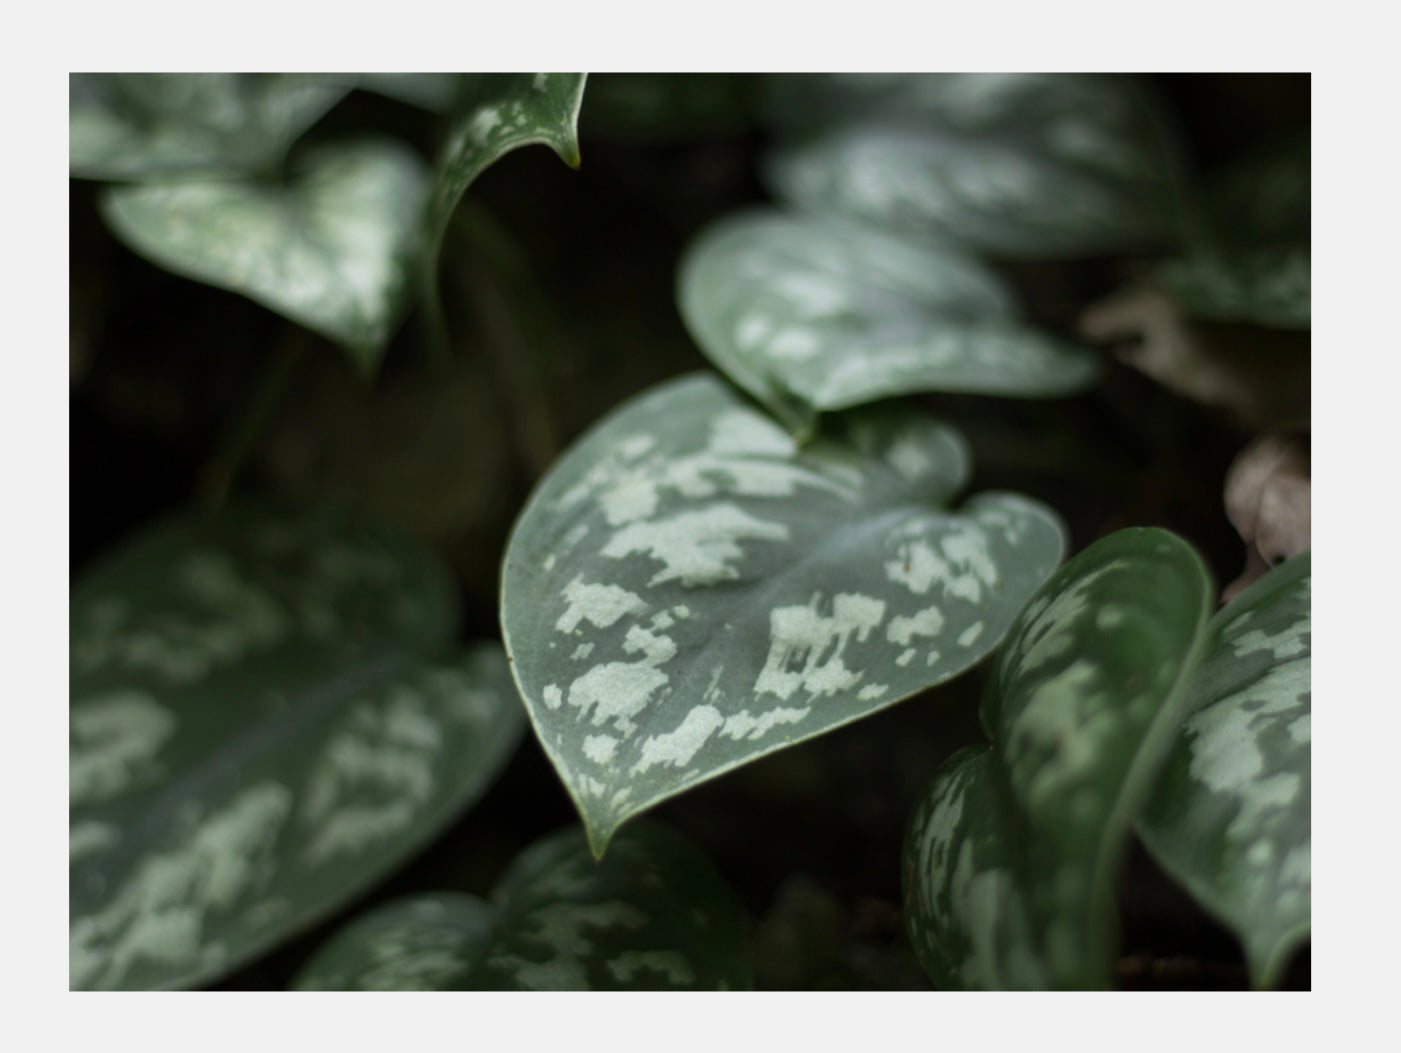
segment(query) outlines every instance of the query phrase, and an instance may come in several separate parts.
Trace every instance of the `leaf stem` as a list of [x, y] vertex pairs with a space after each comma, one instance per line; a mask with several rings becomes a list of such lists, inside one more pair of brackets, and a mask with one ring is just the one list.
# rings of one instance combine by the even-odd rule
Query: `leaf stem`
[[287, 390], [291, 379], [313, 338], [311, 333], [299, 326], [289, 326], [268, 357], [248, 399], [226, 429], [214, 451], [203, 467], [197, 485], [200, 502], [212, 509], [221, 508], [226, 502], [234, 482]]
[[488, 353], [511, 413], [516, 453], [532, 481], [541, 478], [560, 450], [544, 379], [548, 347], [557, 342], [548, 304], [535, 291], [535, 280], [517, 245], [491, 215], [471, 201], [464, 201], [457, 211], [455, 225], [472, 250], [457, 271], [461, 287], [483, 329]]

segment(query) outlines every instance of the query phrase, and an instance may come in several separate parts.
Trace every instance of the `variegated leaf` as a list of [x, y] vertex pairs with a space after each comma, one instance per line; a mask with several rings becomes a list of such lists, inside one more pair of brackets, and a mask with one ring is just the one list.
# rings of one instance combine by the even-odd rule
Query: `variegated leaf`
[[688, 841], [660, 824], [642, 821], [618, 835], [607, 857], [595, 863], [585, 834], [575, 825], [537, 842], [514, 861], [492, 895], [499, 911], [496, 935], [472, 982], [479, 989], [554, 990], [686, 990], [749, 989], [753, 983], [744, 943], [742, 913], [732, 894], [707, 858]]
[[[1123, 843], [1181, 722], [1186, 690], [1203, 650], [1214, 587], [1202, 560], [1186, 542], [1161, 529], [1119, 530], [1085, 550], [1056, 572], [1016, 621], [997, 653], [981, 716], [994, 744], [989, 758], [942, 775], [917, 813], [907, 843], [906, 892], [910, 931], [933, 976], [959, 987], [999, 978], [1058, 988], [1105, 987], [1116, 941], [1112, 885]], [[1009, 933], [989, 943], [986, 889], [1011, 882], [1024, 915], [1009, 915]], [[996, 813], [960, 807], [964, 796], [975, 793]], [[1006, 956], [988, 960], [989, 948], [999, 948]]]
[[345, 95], [348, 89], [321, 75], [298, 74], [164, 73], [70, 73], [69, 130], [70, 173], [77, 177], [119, 180], [264, 173], [279, 164], [292, 143]]
[[610, 414], [555, 465], [518, 518], [503, 567], [502, 622], [508, 653], [539, 739], [583, 815], [595, 852], [601, 854], [619, 824], [665, 798], [768, 753], [850, 722], [963, 672], [992, 650], [1017, 612], [1062, 557], [1063, 533], [1056, 516], [1033, 501], [1011, 494], [979, 494], [955, 511], [947, 506], [970, 472], [965, 443], [957, 433], [918, 412], [888, 407], [833, 418], [831, 434], [804, 446], [711, 375], [696, 375], [660, 385]]
[[1043, 947], [1043, 927], [1036, 915], [1029, 891], [1035, 879], [1029, 859], [1033, 835], [1010, 793], [1000, 761], [987, 746], [963, 750], [942, 765], [911, 818], [905, 843], [903, 878], [907, 930], [916, 952], [932, 981], [942, 989], [1017, 990], [1045, 989], [1055, 985], [1055, 977]]
[[427, 264], [434, 268], [452, 212], [469, 186], [482, 172], [508, 152], [532, 144], [546, 144], [573, 168], [580, 164], [577, 124], [587, 74], [576, 73], [492, 73], [472, 75], [461, 96], [465, 100], [452, 120], [434, 170], [425, 219]]
[[359, 917], [337, 930], [317, 951], [296, 977], [292, 986], [298, 990], [415, 991], [464, 989], [473, 968], [480, 960], [490, 942], [496, 911], [482, 899], [459, 892], [427, 893], [390, 901]]
[[419, 256], [419, 220], [427, 185], [426, 168], [412, 151], [391, 140], [371, 140], [307, 150], [291, 182], [211, 181], [142, 184], [106, 190], [101, 208], [113, 232], [133, 250], [175, 273], [245, 295], [342, 345], [362, 369], [372, 372], [406, 309]]
[[239, 508], [215, 515], [188, 517], [147, 533], [77, 584], [71, 603], [70, 806], [70, 969], [73, 988], [189, 987], [225, 973], [368, 887], [439, 832], [488, 786], [519, 740], [524, 723], [500, 648], [484, 643], [456, 657], [440, 658], [456, 632], [451, 581], [437, 562], [386, 531], [327, 512], [287, 514]]
[[1176, 225], [1177, 161], [1161, 121], [1137, 84], [1121, 78], [1074, 75], [949, 74], [885, 94], [884, 103], [859, 105], [858, 117], [780, 146], [765, 165], [766, 179], [779, 198], [807, 211], [849, 215], [904, 234], [956, 241], [978, 251], [1007, 257], [1050, 257], [1084, 255], [1147, 247], [1170, 239]]
[[945, 391], [1033, 397], [1066, 394], [1084, 387], [1095, 377], [1097, 360], [1091, 353], [1021, 325], [1009, 293], [991, 271], [957, 250], [927, 248], [857, 223], [769, 211], [730, 217], [701, 235], [683, 258], [678, 282], [681, 313], [701, 349], [734, 380], [799, 429], [811, 430], [813, 414], [918, 391]]
[[1277, 984], [1293, 950], [1308, 937], [1311, 924], [1311, 556], [1307, 553], [1278, 566], [1237, 597], [1213, 619], [1212, 647], [1192, 683], [1189, 703], [1195, 711], [1180, 734], [1138, 828], [1144, 842], [1163, 867], [1203, 905], [1241, 937], [1257, 986]]
[[495, 990], [734, 990], [752, 988], [740, 908], [710, 862], [690, 843], [661, 825], [643, 822], [620, 834], [607, 858], [594, 862], [582, 831], [573, 826], [536, 842], [515, 859], [493, 894], [492, 905], [462, 894], [436, 893], [390, 903], [347, 925], [320, 949], [295, 982], [300, 989]]

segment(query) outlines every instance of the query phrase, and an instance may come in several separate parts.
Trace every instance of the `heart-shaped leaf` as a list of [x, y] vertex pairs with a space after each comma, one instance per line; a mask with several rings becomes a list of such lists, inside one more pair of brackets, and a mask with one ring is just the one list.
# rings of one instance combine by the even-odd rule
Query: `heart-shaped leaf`
[[1144, 248], [1169, 239], [1177, 223], [1178, 165], [1162, 123], [1135, 83], [1125, 79], [1071, 75], [1003, 75], [952, 74], [897, 92], [890, 106], [861, 106], [860, 117], [779, 146], [765, 166], [766, 179], [779, 198], [809, 212], [849, 215], [909, 235], [952, 240], [978, 251], [1009, 257], [1063, 257]]
[[580, 164], [577, 124], [587, 74], [579, 73], [494, 73], [474, 75], [461, 96], [465, 101], [452, 120], [436, 162], [426, 213], [426, 259], [430, 268], [435, 265], [451, 215], [468, 187], [482, 172], [508, 152], [532, 144], [546, 144], [573, 168]]
[[[906, 917], [916, 948], [936, 982], [957, 987], [997, 984], [1077, 988], [1107, 986], [1116, 939], [1112, 882], [1125, 839], [1180, 724], [1186, 690], [1204, 647], [1214, 588], [1202, 560], [1186, 542], [1160, 529], [1119, 530], [1085, 550], [1056, 572], [1018, 618], [997, 653], [981, 715], [994, 744], [989, 754], [966, 754], [938, 777], [916, 812], [906, 841]], [[999, 922], [1002, 901], [1013, 905]]]
[[78, 584], [71, 603], [70, 810], [70, 969], [74, 988], [189, 987], [225, 973], [368, 887], [434, 836], [485, 790], [515, 748], [524, 724], [501, 650], [493, 644], [440, 658], [456, 631], [451, 582], [437, 562], [383, 530], [325, 512], [283, 514], [242, 508], [179, 520], [144, 535]]
[[955, 512], [946, 506], [969, 475], [966, 445], [957, 433], [914, 411], [882, 407], [833, 419], [831, 434], [800, 448], [790, 435], [711, 375], [695, 375], [656, 387], [610, 414], [553, 467], [517, 520], [503, 567], [502, 620], [508, 654], [538, 736], [582, 814], [595, 852], [601, 854], [619, 824], [665, 798], [775, 750], [850, 722], [961, 673], [986, 655], [1062, 556], [1064, 535], [1056, 517], [1037, 503], [1012, 494], [981, 494]]
[[391, 903], [354, 922], [331, 938], [299, 975], [295, 985], [302, 989], [678, 990], [751, 989], [752, 978], [744, 948], [741, 910], [708, 859], [686, 840], [660, 825], [643, 821], [620, 834], [607, 858], [595, 863], [583, 833], [575, 826], [544, 838], [517, 857], [495, 890], [492, 906], [470, 895], [439, 893]]
[[321, 75], [293, 74], [169, 73], [85, 74], [70, 74], [70, 174], [93, 179], [133, 180], [179, 176], [265, 173], [280, 163], [291, 144], [345, 95], [348, 89]]
[[364, 371], [373, 371], [408, 304], [420, 251], [420, 218], [427, 185], [426, 168], [413, 152], [389, 139], [327, 146], [307, 151], [290, 182], [212, 181], [146, 184], [109, 188], [102, 199], [102, 213], [115, 234], [135, 252], [176, 273], [245, 295], [342, 345]]
[[1256, 984], [1265, 988], [1277, 984], [1292, 950], [1307, 937], [1311, 922], [1311, 557], [1307, 553], [1278, 566], [1238, 596], [1213, 619], [1212, 647], [1193, 681], [1188, 703], [1195, 711], [1181, 731], [1138, 827], [1144, 842], [1162, 866], [1204, 906], [1241, 936]]
[[729, 376], [800, 430], [810, 430], [815, 412], [845, 408], [896, 395], [925, 391], [1037, 396], [1065, 394], [1085, 387], [1096, 374], [1096, 359], [1091, 353], [1020, 325], [1009, 293], [992, 272], [959, 251], [921, 246], [853, 222], [756, 211], [727, 219], [708, 230], [689, 248], [679, 271], [679, 305], [697, 345]]

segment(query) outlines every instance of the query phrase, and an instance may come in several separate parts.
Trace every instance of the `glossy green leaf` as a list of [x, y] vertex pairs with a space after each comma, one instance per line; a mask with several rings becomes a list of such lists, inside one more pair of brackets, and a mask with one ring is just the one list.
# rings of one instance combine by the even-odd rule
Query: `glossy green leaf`
[[597, 854], [625, 820], [682, 790], [785, 746], [831, 730], [959, 674], [990, 652], [1022, 606], [1061, 558], [1064, 537], [1057, 517], [1033, 501], [1009, 493], [980, 494], [955, 511], [947, 507], [970, 473], [966, 447], [958, 433], [919, 413], [889, 406], [832, 419], [831, 433], [801, 448], [790, 435], [712, 375], [694, 375], [657, 386], [611, 413], [552, 468], [517, 520], [503, 567], [502, 620], [507, 649], [537, 735], [582, 814]]
[[731, 990], [752, 988], [740, 908], [710, 862], [689, 842], [662, 826], [644, 821], [621, 833], [606, 859], [594, 862], [582, 831], [575, 826], [541, 839], [518, 856], [498, 885], [490, 905], [474, 897], [442, 892], [389, 904], [341, 929], [315, 956], [295, 982], [300, 989], [679, 990]]
[[137, 253], [178, 274], [240, 293], [343, 345], [363, 370], [373, 370], [407, 307], [420, 250], [420, 217], [427, 186], [426, 167], [412, 151], [391, 140], [374, 140], [308, 149], [289, 182], [213, 181], [146, 184], [109, 188], [102, 199], [102, 213], [116, 235]]
[[462, 95], [464, 101], [452, 120], [434, 169], [425, 222], [427, 251], [426, 259], [431, 267], [435, 263], [453, 211], [468, 187], [482, 172], [508, 152], [531, 144], [549, 145], [571, 168], [580, 165], [577, 124], [587, 74], [571, 73], [492, 73], [473, 75]]
[[264, 74], [200, 73], [70, 73], [70, 174], [84, 178], [126, 180], [198, 175], [265, 174], [280, 164], [290, 145], [346, 94], [347, 88], [321, 75], [277, 73]]
[[1189, 703], [1195, 711], [1182, 730], [1138, 827], [1145, 844], [1167, 872], [1184, 885], [1199, 902], [1241, 936], [1256, 984], [1270, 987], [1278, 982], [1293, 950], [1308, 937], [1311, 921], [1311, 556], [1305, 553], [1270, 571], [1215, 616], [1210, 650], [1191, 685]]
[[367, 888], [433, 837], [485, 790], [518, 742], [524, 723], [500, 648], [483, 644], [452, 657], [455, 617], [451, 580], [437, 562], [389, 532], [327, 512], [285, 514], [238, 507], [225, 513], [182, 518], [144, 534], [79, 582], [72, 597], [70, 644], [70, 970], [74, 988], [158, 988], [193, 986], [227, 972]]
[[1010, 294], [992, 272], [959, 251], [921, 246], [853, 222], [770, 212], [754, 212], [726, 219], [703, 233], [689, 248], [679, 271], [679, 302], [682, 315], [700, 347], [728, 375], [799, 429], [810, 429], [815, 412], [847, 408], [890, 396], [926, 391], [1035, 396], [1066, 394], [1085, 387], [1097, 373], [1095, 356], [1020, 324]]
[[420, 991], [457, 990], [466, 988], [470, 974], [489, 946], [496, 911], [482, 899], [461, 893], [435, 892], [390, 901], [342, 926], [320, 947], [294, 980], [294, 989], [326, 991]]
[[779, 198], [809, 212], [849, 215], [907, 235], [954, 241], [980, 252], [1009, 257], [1058, 257], [1113, 252], [1152, 246], [1170, 238], [1176, 225], [1177, 161], [1163, 123], [1137, 84], [1125, 78], [1069, 74], [946, 74], [871, 93], [873, 98], [852, 107], [853, 117], [778, 146], [765, 167], [766, 179]]
[[1308, 246], [1296, 245], [1244, 250], [1225, 255], [1200, 254], [1163, 266], [1160, 275], [1187, 316], [1213, 321], [1238, 321], [1283, 328], [1309, 328], [1311, 320], [1311, 255]]
[[[992, 982], [1074, 988], [1106, 986], [1115, 945], [1112, 882], [1130, 825], [1146, 797], [1184, 714], [1186, 689], [1203, 651], [1214, 588], [1204, 564], [1188, 543], [1160, 529], [1119, 530], [1085, 550], [1054, 574], [1009, 630], [995, 660], [981, 716], [994, 745], [986, 758], [942, 774], [917, 812], [907, 840], [906, 893], [910, 932], [933, 977], [955, 987]], [[996, 939], [989, 937], [988, 890], [1010, 884], [1025, 918], [1012, 911]], [[965, 796], [979, 803], [976, 808], [961, 806]]]

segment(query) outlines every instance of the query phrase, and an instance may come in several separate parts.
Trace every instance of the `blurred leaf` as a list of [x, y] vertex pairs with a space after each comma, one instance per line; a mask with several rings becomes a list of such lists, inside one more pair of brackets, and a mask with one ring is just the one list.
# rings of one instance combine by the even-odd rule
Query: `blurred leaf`
[[373, 372], [407, 307], [419, 251], [419, 222], [427, 183], [424, 165], [410, 149], [388, 139], [324, 146], [306, 151], [289, 182], [215, 181], [146, 184], [109, 188], [101, 201], [102, 213], [115, 234], [135, 252], [178, 274], [242, 294], [342, 345], [362, 370]]
[[660, 385], [612, 412], [558, 461], [518, 518], [503, 567], [502, 622], [512, 666], [540, 740], [585, 820], [596, 854], [623, 822], [660, 801], [759, 757], [850, 722], [961, 673], [990, 652], [1027, 599], [1060, 560], [1065, 539], [1056, 516], [1018, 494], [981, 493], [953, 512], [948, 506], [970, 473], [965, 443], [957, 433], [914, 411], [890, 408], [835, 418], [830, 434], [804, 447], [713, 376], [700, 374]]
[[1243, 155], [1211, 176], [1207, 188], [1207, 205], [1213, 231], [1229, 244], [1256, 247], [1270, 245], [1308, 245], [1311, 238], [1311, 143], [1305, 135], [1271, 144]]
[[70, 174], [79, 178], [131, 180], [198, 175], [265, 174], [280, 164], [291, 144], [344, 96], [348, 89], [316, 74], [150, 73], [70, 73], [69, 130]]
[[1224, 256], [1203, 253], [1166, 264], [1159, 275], [1188, 317], [1216, 321], [1239, 321], [1274, 327], [1308, 329], [1311, 321], [1311, 256], [1306, 245], [1245, 250]]
[[941, 74], [839, 79], [828, 91], [848, 100], [835, 108], [835, 118], [776, 147], [764, 169], [767, 181], [780, 199], [807, 211], [851, 216], [908, 235], [955, 242], [997, 256], [1038, 258], [1089, 255], [1148, 247], [1170, 239], [1178, 223], [1179, 157], [1165, 121], [1141, 84], [1124, 77], [1072, 74]]
[[1309, 935], [1311, 921], [1311, 555], [1306, 553], [1275, 568], [1219, 612], [1213, 620], [1211, 648], [1193, 680], [1188, 701], [1195, 712], [1182, 730], [1138, 827], [1145, 844], [1166, 871], [1183, 884], [1196, 900], [1241, 936], [1257, 986], [1276, 986], [1292, 952]]
[[425, 220], [427, 262], [435, 265], [452, 212], [471, 183], [487, 168], [510, 151], [532, 144], [546, 144], [573, 168], [580, 164], [577, 124], [587, 74], [553, 73], [493, 73], [472, 75], [462, 95], [464, 101], [450, 122], [446, 140], [436, 162]]
[[356, 75], [354, 85], [438, 114], [448, 114], [458, 97], [466, 76], [461, 73], [439, 72], [367, 72]]
[[293, 515], [238, 508], [215, 515], [187, 517], [148, 531], [78, 583], [72, 598], [70, 642], [70, 969], [74, 988], [161, 988], [193, 986], [226, 973], [363, 891], [429, 841], [485, 790], [514, 749], [525, 724], [499, 646], [482, 644], [452, 656], [455, 616], [451, 581], [434, 559], [378, 528], [322, 510]]
[[595, 863], [583, 831], [573, 826], [538, 842], [517, 857], [492, 896], [500, 911], [495, 939], [473, 982], [482, 989], [561, 990], [745, 989], [752, 987], [740, 908], [710, 862], [691, 843], [657, 823], [639, 823], [618, 836], [607, 859]]
[[587, 101], [580, 118], [583, 137], [652, 143], [685, 141], [711, 136], [740, 134], [752, 123], [757, 78], [751, 74], [715, 73], [591, 73], [587, 91]]
[[679, 301], [682, 315], [701, 349], [736, 382], [760, 399], [797, 431], [811, 431], [816, 412], [847, 408], [891, 396], [927, 391], [1026, 396], [1063, 395], [1083, 388], [1096, 376], [1097, 356], [1019, 324], [1010, 294], [992, 272], [958, 250], [927, 248], [849, 221], [789, 215], [772, 211], [731, 216], [707, 230], [689, 248], [679, 271]]
[[639, 823], [619, 835], [608, 858], [595, 864], [582, 831], [573, 826], [538, 841], [518, 856], [498, 885], [491, 906], [474, 897], [450, 893], [429, 894], [388, 904], [346, 926], [318, 951], [296, 980], [298, 989], [493, 990], [728, 990], [752, 988], [740, 909], [709, 861], [690, 843], [659, 824]]
[[1118, 531], [1086, 549], [1055, 573], [1011, 627], [995, 659], [981, 715], [994, 745], [990, 753], [963, 753], [940, 774], [916, 812], [907, 837], [905, 878], [908, 923], [912, 939], [935, 982], [952, 987], [1009, 986], [1091, 988], [1107, 986], [1116, 942], [1113, 882], [1127, 834], [1180, 724], [1186, 687], [1200, 658], [1214, 591], [1208, 571], [1190, 545], [1166, 531], [1146, 528]]
[[314, 954], [292, 983], [296, 990], [343, 991], [433, 991], [462, 989], [490, 942], [495, 915], [493, 908], [477, 897], [455, 892], [433, 892], [392, 900], [373, 909], [338, 929]]

